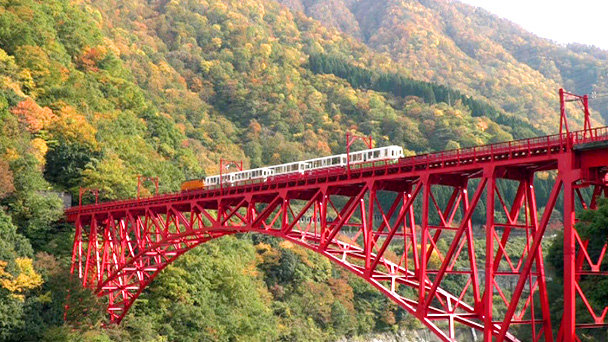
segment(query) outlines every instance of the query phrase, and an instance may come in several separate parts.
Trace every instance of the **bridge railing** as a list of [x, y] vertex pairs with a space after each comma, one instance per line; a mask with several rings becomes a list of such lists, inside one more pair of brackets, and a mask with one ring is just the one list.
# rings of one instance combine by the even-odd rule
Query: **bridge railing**
[[474, 162], [478, 157], [490, 158], [496, 155], [513, 153], [518, 152], [528, 152], [535, 149], [541, 148], [545, 148], [549, 149], [553, 147], [558, 147], [567, 143], [567, 135], [563, 135], [561, 140], [559, 134], [542, 137], [531, 138], [493, 144], [460, 149], [456, 149], [413, 156], [404, 158], [401, 163], [414, 166], [423, 164], [427, 164], [451, 162], [457, 162], [455, 163], [465, 162], [472, 159]]
[[552, 150], [557, 151], [566, 149], [578, 144], [608, 140], [608, 127], [597, 127], [589, 130], [558, 134], [541, 137], [523, 139], [467, 148], [449, 150], [419, 155], [403, 158], [400, 163], [413, 166], [437, 163], [454, 162], [458, 164], [470, 160], [475, 161], [478, 157], [491, 158], [497, 155], [510, 154], [520, 152], [525, 152], [529, 155], [530, 151], [541, 149], [546, 149], [549, 154]]
[[608, 140], [608, 127], [599, 127], [597, 128], [593, 128], [589, 130], [572, 132], [573, 143], [576, 144], [595, 142]]

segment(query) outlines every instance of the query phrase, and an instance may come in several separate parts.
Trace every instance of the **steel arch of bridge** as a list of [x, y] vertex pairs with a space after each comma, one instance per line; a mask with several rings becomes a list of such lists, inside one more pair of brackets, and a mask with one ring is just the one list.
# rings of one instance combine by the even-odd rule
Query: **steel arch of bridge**
[[[608, 127], [407, 158], [395, 163], [379, 163], [349, 170], [337, 169], [249, 184], [75, 207], [66, 212], [69, 221], [76, 225], [72, 270], [86, 286], [92, 287], [99, 296], [107, 297], [110, 320], [119, 323], [140, 294], [162, 269], [184, 253], [202, 243], [228, 234], [255, 232], [280, 237], [319, 253], [364, 279], [421, 321], [443, 341], [455, 341], [455, 326], [467, 326], [483, 331], [484, 341], [520, 341], [510, 330], [515, 325], [527, 325], [532, 341], [579, 341], [577, 332], [584, 328], [605, 327], [608, 308], [592, 308], [580, 283], [583, 278], [608, 276], [602, 267], [606, 246], [599, 260], [593, 260], [574, 226], [576, 207], [595, 208], [600, 197], [607, 196]], [[560, 196], [564, 197], [564, 314], [561, 322], [551, 322], [551, 309], [548, 296], [541, 242]], [[556, 178], [547, 203], [537, 204], [535, 174], [554, 170]], [[485, 246], [475, 247], [472, 220], [475, 211], [482, 205], [486, 207]], [[526, 244], [514, 253], [509, 243], [514, 235], [525, 237]], [[587, 310], [587, 321], [575, 322], [577, 304]], [[509, 196], [501, 183], [510, 182], [517, 191]], [[504, 291], [505, 278], [515, 285], [510, 294]], [[447, 251], [438, 249], [440, 239], [449, 240]], [[496, 315], [494, 310], [501, 307], [506, 309]]]

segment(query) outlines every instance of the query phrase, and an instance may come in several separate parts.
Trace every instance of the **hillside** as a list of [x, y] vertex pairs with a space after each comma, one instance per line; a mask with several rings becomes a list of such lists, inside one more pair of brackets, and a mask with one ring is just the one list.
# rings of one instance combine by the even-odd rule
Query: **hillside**
[[[606, 78], [608, 74], [607, 53], [599, 49], [578, 45], [562, 46], [536, 36], [509, 21], [491, 14], [484, 10], [455, 1], [443, 0], [391, 0], [379, 2], [371, 0], [280, 0], [287, 6], [308, 15], [357, 38], [375, 51], [387, 53], [415, 78], [434, 82], [456, 88], [468, 94], [485, 97], [488, 101], [507, 111], [527, 118], [538, 127], [548, 132], [555, 132], [557, 122], [555, 112], [558, 107], [557, 88], [562, 87], [579, 94], [606, 93], [608, 85]], [[600, 121], [608, 118], [606, 97], [591, 102]]]
[[[432, 149], [442, 149], [451, 141], [452, 145], [471, 145], [497, 139], [507, 139], [513, 128], [508, 125], [496, 126], [487, 118], [472, 118], [466, 108], [393, 96], [362, 87], [356, 87], [331, 73], [312, 73], [308, 66], [309, 54], [324, 54], [365, 69], [405, 76], [405, 71], [384, 54], [376, 54], [360, 43], [301, 15], [295, 15], [273, 2], [229, 4], [220, 1], [168, 3], [161, 2], [156, 5], [134, 2], [114, 12], [112, 1], [94, 2], [109, 25], [126, 29], [112, 29], [107, 32], [119, 48], [129, 46], [128, 50], [120, 52], [122, 58], [157, 104], [179, 124], [184, 124], [186, 136], [205, 142], [210, 134], [198, 132], [214, 130], [216, 124], [225, 118], [242, 134], [231, 141], [243, 147], [253, 166], [302, 159], [306, 154], [313, 155], [343, 151], [344, 132], [347, 128], [374, 135], [381, 144], [396, 143], [416, 152]], [[174, 102], [173, 92], [198, 97], [211, 116], [208, 120], [183, 115], [182, 104]], [[434, 131], [417, 132], [430, 126], [419, 126], [424, 119], [436, 122], [446, 133], [433, 147], [424, 139]], [[180, 86], [159, 79], [151, 69], [161, 69], [185, 81]], [[282, 152], [274, 149], [284, 139], [304, 148], [287, 148]], [[490, 126], [487, 135], [475, 128]], [[131, 53], [133, 48], [147, 52], [143, 55]], [[234, 153], [229, 156], [240, 160], [242, 156]], [[152, 84], [151, 79], [165, 84]], [[437, 119], [445, 113], [445, 119]]]
[[[186, 0], [50, 0], [0, 0], [0, 341], [181, 341], [202, 340], [225, 341], [333, 341], [341, 337], [420, 326], [414, 319], [369, 286], [316, 255], [289, 244], [255, 236], [221, 239], [189, 253], [169, 268], [147, 289], [120, 327], [102, 330], [103, 304], [69, 278], [73, 228], [61, 222], [63, 208], [58, 192], [67, 192], [77, 198], [79, 187], [99, 188], [102, 201], [136, 196], [137, 175], [160, 176], [161, 192], [177, 191], [183, 180], [217, 172], [219, 158], [242, 160], [248, 168], [343, 152], [346, 131], [373, 135], [377, 145], [403, 145], [409, 154], [476, 145], [531, 136], [552, 130], [556, 105], [553, 82], [536, 87], [533, 80], [527, 86], [545, 99], [529, 114], [473, 87], [469, 74], [434, 76], [439, 61], [415, 69], [392, 51], [372, 44], [373, 26], [380, 32], [382, 8], [375, 8], [365, 23], [361, 20], [366, 2], [336, 0], [324, 3], [291, 1], [295, 12], [274, 1]], [[571, 53], [588, 55], [591, 61], [606, 59], [603, 52], [576, 46]], [[62, 322], [67, 285], [70, 289], [71, 307], [68, 324]], [[519, 88], [504, 86], [506, 97]], [[312, 19], [302, 12], [326, 16]], [[533, 69], [520, 63], [520, 72]], [[439, 56], [447, 62], [453, 55]]]

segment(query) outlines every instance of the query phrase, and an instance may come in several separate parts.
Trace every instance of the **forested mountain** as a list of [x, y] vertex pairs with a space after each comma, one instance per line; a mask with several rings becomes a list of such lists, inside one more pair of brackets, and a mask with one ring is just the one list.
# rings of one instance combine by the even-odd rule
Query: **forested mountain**
[[[177, 191], [182, 180], [217, 172], [219, 158], [244, 160], [246, 167], [274, 164], [343, 152], [346, 131], [373, 135], [378, 145], [398, 144], [410, 154], [509, 140], [552, 131], [556, 121], [556, 90], [559, 82], [574, 82], [556, 61], [553, 77], [536, 70], [532, 61], [503, 52], [512, 69], [501, 58], [493, 71], [486, 69], [494, 57], [481, 61], [469, 56], [486, 50], [483, 44], [472, 49], [462, 63], [457, 61], [464, 51], [445, 40], [445, 50], [427, 44], [441, 18], [433, 6], [445, 6], [456, 15], [467, 8], [460, 4], [404, 2], [375, 5], [370, 1], [290, 1], [295, 11], [272, 0], [48, 0], [0, 0], [0, 341], [246, 341], [332, 341], [342, 336], [417, 326], [416, 321], [363, 282], [330, 265], [328, 261], [292, 245], [252, 236], [227, 238], [200, 247], [166, 269], [138, 301], [120, 328], [101, 329], [104, 305], [69, 279], [72, 227], [62, 223], [61, 191], [77, 196], [79, 187], [99, 188], [102, 200], [134, 197], [138, 175], [161, 177], [161, 192]], [[564, 49], [542, 41], [540, 54], [549, 58], [558, 51], [571, 58], [572, 69], [606, 60], [605, 52], [581, 46]], [[404, 22], [405, 8], [425, 14], [430, 33], [423, 34], [420, 27], [403, 37], [389, 36]], [[69, 324], [62, 323], [67, 286], [71, 288]], [[453, 26], [473, 33], [486, 24], [462, 22]], [[412, 48], [395, 53], [408, 40]], [[491, 77], [494, 73], [504, 75], [497, 82]], [[405, 57], [418, 49], [420, 55]]]
[[[556, 125], [555, 106], [558, 100], [557, 89], [563, 87], [572, 92], [583, 94], [605, 94], [608, 90], [608, 68], [606, 51], [576, 44], [562, 46], [536, 36], [507, 20], [498, 17], [482, 9], [450, 0], [389, 0], [385, 1], [361, 0], [279, 0], [289, 7], [306, 14], [355, 37], [376, 51], [388, 53], [416, 79], [429, 81], [450, 86], [466, 93], [485, 97], [490, 102], [510, 112], [529, 118], [538, 127], [545, 127], [554, 133]], [[608, 119], [607, 101], [605, 97], [592, 101], [592, 106]]]

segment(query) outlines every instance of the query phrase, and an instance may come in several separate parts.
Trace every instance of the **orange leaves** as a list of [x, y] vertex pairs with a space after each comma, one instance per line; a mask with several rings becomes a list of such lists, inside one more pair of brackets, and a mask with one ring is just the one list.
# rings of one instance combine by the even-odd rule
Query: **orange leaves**
[[88, 71], [92, 71], [95, 72], [99, 70], [97, 65], [101, 61], [106, 57], [107, 53], [107, 48], [103, 46], [96, 46], [98, 47], [87, 48], [83, 54], [78, 60], [79, 65], [84, 69]]
[[354, 293], [353, 288], [349, 285], [347, 280], [343, 278], [330, 278], [328, 281], [332, 292], [334, 297], [337, 301], [341, 302], [344, 307], [351, 312], [354, 312]]
[[487, 130], [489, 126], [488, 123], [482, 120], [479, 120], [477, 124], [477, 128], [482, 131], [486, 131]]
[[307, 150], [313, 151], [318, 155], [327, 155], [331, 154], [331, 149], [325, 137], [317, 135], [313, 130], [307, 130], [304, 135], [303, 139], [303, 143]]
[[387, 249], [384, 254], [383, 257], [386, 261], [387, 260], [396, 264], [399, 264], [400, 260], [400, 258], [393, 250]]
[[254, 119], [252, 119], [248, 127], [250, 133], [251, 132], [254, 136], [258, 136], [260, 134], [262, 130], [262, 126]]
[[0, 159], [0, 198], [2, 198], [14, 191], [15, 189], [13, 182], [13, 174], [9, 167], [9, 162], [3, 159]]
[[[64, 103], [58, 103], [60, 109], [53, 112], [49, 107], [41, 107], [31, 98], [26, 98], [9, 111], [18, 118], [19, 123], [23, 125], [27, 131], [34, 134], [38, 133], [42, 130], [50, 130], [58, 138], [87, 143], [92, 146], [96, 146], [96, 140], [95, 138], [96, 130], [87, 120], [87, 119], [74, 108]], [[38, 138], [33, 140], [31, 144], [36, 158], [41, 162], [48, 149], [44, 140]]]
[[32, 98], [27, 98], [20, 102], [10, 110], [18, 119], [20, 123], [24, 125], [27, 130], [32, 133], [36, 133], [43, 129], [47, 128], [52, 122], [56, 120], [56, 116], [49, 107], [40, 107]]

